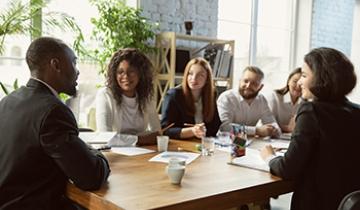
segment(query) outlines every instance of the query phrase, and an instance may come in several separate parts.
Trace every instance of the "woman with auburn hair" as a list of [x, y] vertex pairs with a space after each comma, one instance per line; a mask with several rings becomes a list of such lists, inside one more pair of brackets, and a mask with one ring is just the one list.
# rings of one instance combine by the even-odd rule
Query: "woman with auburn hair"
[[322, 47], [314, 49], [305, 56], [301, 72], [301, 77], [299, 81], [302, 91], [302, 98], [306, 101], [300, 105], [296, 118], [296, 123], [287, 152], [282, 156], [276, 156], [273, 148], [269, 144], [261, 151], [261, 155], [264, 160], [269, 162], [270, 172], [286, 180], [293, 180], [294, 190], [291, 203], [291, 210], [316, 210], [320, 209], [333, 210], [337, 209], [343, 197], [349, 193], [360, 189], [360, 171], [356, 169], [359, 162], [360, 135], [358, 131], [360, 123], [360, 106], [349, 101], [346, 97], [356, 85], [356, 77], [353, 64], [344, 54], [335, 49]]
[[287, 79], [286, 85], [282, 88], [274, 90], [268, 100], [269, 106], [276, 120], [280, 127], [282, 132], [287, 133], [291, 133], [295, 126], [295, 117], [296, 113], [301, 101], [301, 89], [298, 83], [299, 78], [300, 80], [301, 72], [301, 68], [299, 67], [292, 71], [289, 75]]
[[174, 126], [164, 132], [171, 138], [180, 139], [194, 138], [192, 137], [200, 138], [204, 136], [215, 136], [221, 123], [216, 106], [216, 99], [215, 88], [212, 77], [212, 70], [208, 62], [204, 59], [199, 57], [189, 61], [185, 67], [183, 79], [181, 86], [178, 86], [169, 90], [166, 95], [162, 107], [162, 116], [161, 125], [163, 128], [175, 122]]
[[99, 90], [96, 97], [96, 125], [98, 131], [115, 131], [121, 134], [121, 139], [132, 139], [131, 143], [137, 142], [138, 145], [152, 144], [156, 144], [156, 135], [160, 129], [160, 123], [156, 109], [156, 104], [153, 98], [153, 76], [152, 65], [149, 59], [137, 49], [127, 48], [115, 52], [109, 63], [107, 74], [107, 80], [106, 87]]

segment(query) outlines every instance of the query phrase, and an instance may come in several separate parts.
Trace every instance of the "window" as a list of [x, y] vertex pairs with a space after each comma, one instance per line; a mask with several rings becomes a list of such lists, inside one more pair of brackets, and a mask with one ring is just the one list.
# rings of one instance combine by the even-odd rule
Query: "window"
[[219, 5], [218, 38], [226, 39], [235, 39], [235, 57], [234, 86], [237, 86], [242, 70], [248, 65], [255, 65], [261, 68], [265, 74], [265, 88], [274, 89], [283, 86], [286, 81], [287, 75], [292, 69], [292, 46], [294, 30], [294, 6], [297, 0], [273, 0], [269, 1], [253, 0], [238, 1], [232, 0], [220, 0]]
[[[356, 0], [355, 3], [354, 13], [353, 24], [352, 44], [351, 55], [351, 61], [353, 62], [355, 69], [357, 75], [358, 81], [360, 81], [360, 30], [360, 0]], [[360, 103], [360, 87], [359, 82], [355, 88], [350, 95], [350, 99], [357, 103]]]

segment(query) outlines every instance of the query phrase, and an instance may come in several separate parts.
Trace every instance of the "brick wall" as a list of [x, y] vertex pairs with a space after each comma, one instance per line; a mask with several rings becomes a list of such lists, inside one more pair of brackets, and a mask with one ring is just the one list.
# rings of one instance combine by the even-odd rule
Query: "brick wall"
[[189, 20], [194, 21], [194, 26], [192, 31], [192, 35], [198, 35], [212, 37], [216, 37], [217, 33], [218, 5], [218, 0], [140, 0], [140, 6], [143, 10], [143, 15], [151, 20], [155, 22], [159, 22], [160, 26], [160, 31], [173, 31], [177, 33], [181, 33], [185, 34], [184, 21]]
[[311, 33], [311, 48], [320, 47], [330, 47], [335, 48], [343, 52], [350, 57], [352, 41], [353, 13], [354, 13], [355, 0], [313, 0], [313, 9]]

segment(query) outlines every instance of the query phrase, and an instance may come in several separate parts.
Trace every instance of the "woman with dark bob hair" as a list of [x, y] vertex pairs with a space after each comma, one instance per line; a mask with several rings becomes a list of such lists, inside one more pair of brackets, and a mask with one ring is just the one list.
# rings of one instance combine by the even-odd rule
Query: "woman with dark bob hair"
[[[99, 90], [96, 97], [96, 125], [98, 131], [115, 131], [121, 134], [121, 139], [132, 139], [131, 143], [137, 142], [138, 145], [149, 144], [155, 144], [156, 135], [160, 128], [160, 122], [156, 110], [156, 103], [152, 100], [153, 92], [153, 76], [152, 65], [148, 58], [137, 49], [127, 48], [115, 52], [108, 66], [106, 87]], [[146, 132], [146, 135], [142, 135]]]
[[302, 68], [302, 75], [299, 83], [302, 89], [302, 97], [307, 101], [300, 105], [296, 118], [296, 125], [292, 135], [289, 147], [284, 156], [275, 157], [273, 148], [267, 145], [261, 152], [262, 158], [269, 163], [271, 173], [286, 180], [292, 180], [294, 184], [294, 191], [291, 204], [291, 210], [316, 210], [320, 209], [333, 210], [337, 209], [343, 197], [350, 192], [360, 189], [360, 171], [356, 169], [360, 160], [359, 152], [360, 144], [360, 132], [358, 131], [360, 123], [360, 106], [349, 101], [346, 96], [356, 86], [356, 77], [353, 65], [345, 55], [337, 50], [329, 48], [315, 48], [305, 56]]
[[161, 124], [163, 128], [173, 123], [176, 124], [171, 128], [164, 133], [171, 138], [181, 139], [194, 138], [200, 138], [204, 136], [215, 136], [221, 123], [216, 106], [215, 93], [215, 89], [212, 77], [212, 71], [208, 62], [204, 59], [199, 57], [189, 61], [185, 67], [183, 79], [181, 86], [176, 87], [168, 91], [166, 96], [162, 105], [162, 117]]

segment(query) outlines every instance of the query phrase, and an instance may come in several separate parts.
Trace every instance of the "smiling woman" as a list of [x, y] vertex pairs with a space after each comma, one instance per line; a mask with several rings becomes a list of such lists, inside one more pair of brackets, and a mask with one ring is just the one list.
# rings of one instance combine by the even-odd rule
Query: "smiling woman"
[[[182, 85], [169, 90], [166, 95], [162, 107], [162, 118], [161, 123], [163, 128], [174, 122], [174, 126], [168, 129], [165, 134], [170, 136], [170, 138], [182, 139], [191, 138], [200, 138], [204, 136], [215, 136], [220, 125], [220, 121], [215, 101], [215, 93], [212, 74], [212, 70], [208, 62], [202, 58], [194, 58], [187, 63], [184, 72], [184, 77]], [[187, 127], [190, 123], [191, 127]]]
[[[160, 124], [153, 99], [153, 74], [151, 62], [146, 56], [137, 49], [131, 48], [127, 48], [116, 51], [110, 61], [106, 77], [107, 80], [106, 87], [99, 90], [96, 97], [96, 122], [98, 131], [114, 131], [126, 135], [131, 135], [134, 137], [140, 137], [138, 144], [146, 144], [151, 143], [155, 144], [155, 138], [156, 134], [160, 129]], [[152, 134], [150, 141], [141, 140], [143, 132], [151, 132]]]

